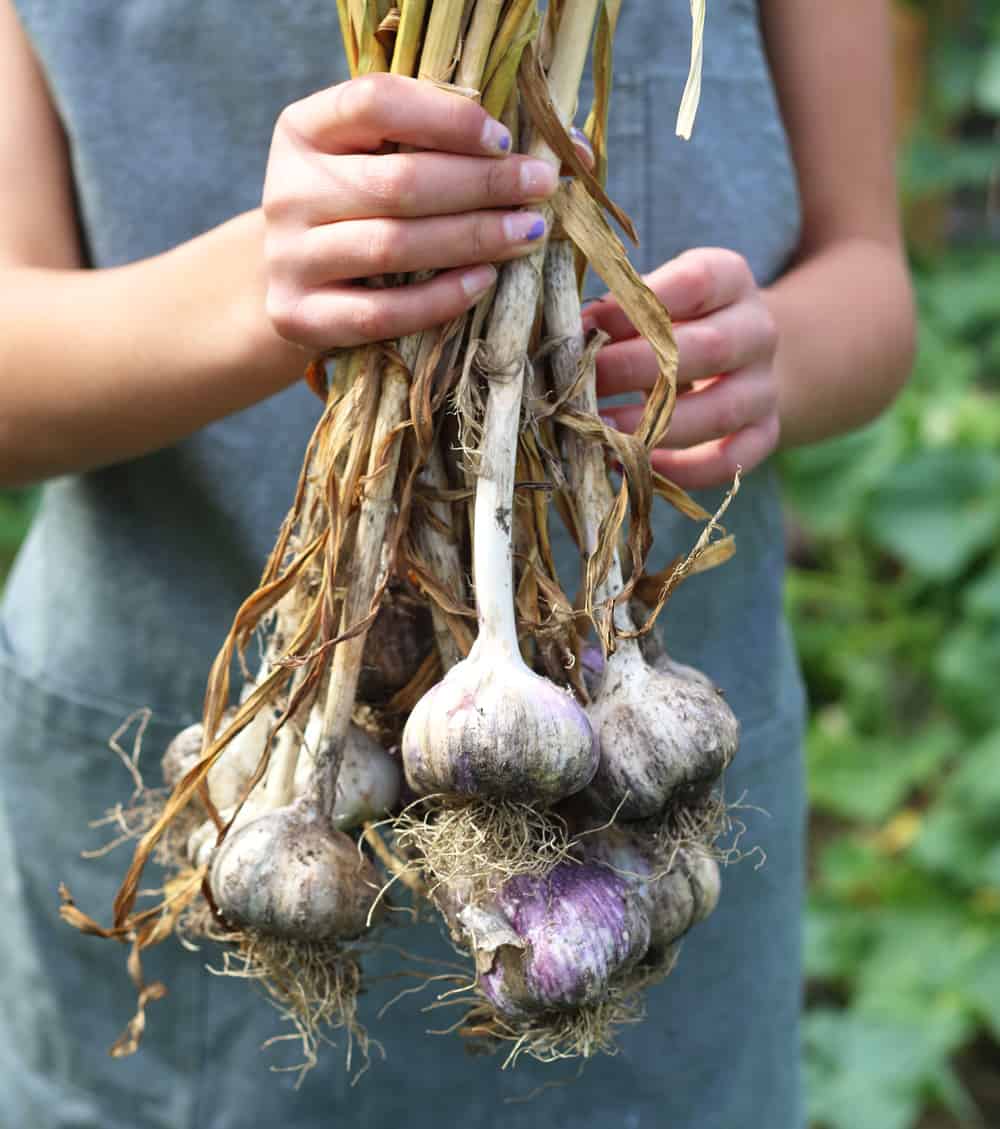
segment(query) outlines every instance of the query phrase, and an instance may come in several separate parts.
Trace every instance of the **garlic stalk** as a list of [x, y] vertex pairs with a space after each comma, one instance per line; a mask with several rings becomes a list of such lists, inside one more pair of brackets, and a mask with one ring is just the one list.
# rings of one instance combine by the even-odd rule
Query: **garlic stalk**
[[[696, 803], [708, 793], [737, 750], [739, 723], [719, 693], [702, 679], [693, 679], [669, 670], [655, 670], [645, 661], [637, 640], [626, 635], [635, 629], [627, 603], [617, 601], [612, 608], [616, 630], [625, 634], [606, 660], [597, 691], [587, 712], [600, 743], [600, 763], [588, 793], [606, 813], [618, 812], [621, 818], [636, 819], [660, 815], [671, 802]], [[550, 245], [545, 264], [545, 320], [548, 334], [563, 341], [551, 358], [557, 392], [564, 392], [575, 383], [584, 354], [580, 310], [572, 246], [566, 241]], [[586, 553], [595, 552], [601, 520], [614, 504], [601, 446], [566, 435], [566, 454], [572, 488], [577, 501]], [[617, 549], [597, 596], [602, 601], [613, 601], [625, 589]], [[574, 403], [587, 413], [597, 413], [596, 378], [593, 359]]]
[[[263, 813], [226, 838], [213, 858], [209, 879], [218, 909], [230, 924], [278, 937], [310, 941], [355, 937], [363, 932], [378, 888], [373, 867], [359, 852], [351, 839], [333, 826], [337, 780], [345, 752], [365, 639], [364, 631], [336, 645], [323, 710], [322, 738], [306, 794], [288, 805]], [[406, 414], [409, 386], [406, 373], [391, 364], [386, 366], [368, 465], [368, 477], [360, 507], [351, 577], [341, 613], [341, 630], [346, 630], [366, 615], [378, 583], [381, 559], [399, 458], [399, 439], [391, 436]]]
[[[503, 266], [492, 308], [484, 353], [491, 380], [483, 428], [474, 505], [473, 563], [479, 630], [472, 652], [423, 697], [411, 714], [403, 734], [404, 767], [409, 784], [419, 793], [444, 792], [552, 803], [583, 788], [594, 774], [597, 748], [587, 719], [573, 697], [529, 669], [520, 654], [514, 608], [511, 534], [517, 445], [526, 355], [538, 300], [544, 249]], [[566, 121], [574, 108], [596, 10], [596, 0], [566, 0], [549, 78], [553, 101]], [[547, 145], [539, 139], [532, 148], [532, 155], [558, 163]]]

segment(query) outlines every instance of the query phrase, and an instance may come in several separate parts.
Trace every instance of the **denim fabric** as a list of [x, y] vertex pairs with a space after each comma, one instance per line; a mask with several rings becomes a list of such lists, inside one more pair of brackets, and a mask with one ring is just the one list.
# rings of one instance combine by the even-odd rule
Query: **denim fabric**
[[[730, 799], [743, 798], [750, 859], [725, 871], [721, 908], [687, 940], [675, 975], [651, 993], [647, 1021], [625, 1033], [618, 1057], [592, 1061], [577, 1080], [572, 1064], [501, 1072], [497, 1060], [465, 1056], [458, 1039], [423, 1035], [443, 1022], [407, 997], [379, 1021], [376, 1012], [400, 985], [386, 977], [396, 957], [374, 957], [362, 1014], [386, 1053], [353, 1088], [335, 1050], [296, 1092], [289, 1076], [266, 1070], [282, 1053], [258, 1046], [284, 1029], [267, 1004], [246, 987], [202, 972], [212, 953], [190, 954], [171, 942], [149, 955], [149, 974], [167, 980], [170, 995], [151, 1007], [143, 1048], [132, 1059], [112, 1060], [106, 1050], [132, 1012], [122, 948], [71, 931], [58, 920], [57, 885], [64, 880], [84, 910], [105, 918], [126, 861], [122, 854], [86, 861], [78, 853], [102, 840], [87, 824], [131, 786], [107, 739], [131, 710], [152, 708], [142, 759], [150, 770], [176, 728], [198, 716], [207, 668], [237, 606], [254, 584], [291, 495], [317, 404], [299, 387], [149, 457], [51, 483], [5, 593], [0, 622], [0, 888], [6, 913], [0, 940], [0, 1126], [36, 1129], [230, 1129], [272, 1125], [311, 1129], [345, 1122], [377, 1129], [409, 1125], [626, 1127], [688, 1129], [798, 1129], [802, 1122], [798, 1077], [799, 931], [802, 873], [801, 687], [781, 611], [783, 538], [777, 485], [769, 467], [748, 476], [728, 520], [740, 548], [733, 563], [687, 582], [667, 609], [666, 632], [674, 657], [703, 667], [724, 687], [745, 731], [727, 786]], [[82, 233], [93, 266], [126, 263], [172, 246], [257, 203], [271, 129], [280, 106], [343, 76], [335, 5], [324, 0], [195, 4], [172, 0], [88, 0], [87, 4], [17, 0], [18, 10], [42, 62], [69, 139]], [[611, 192], [632, 214], [644, 242], [634, 259], [646, 270], [687, 246], [711, 243], [742, 250], [762, 283], [778, 275], [797, 241], [798, 212], [795, 182], [750, 0], [720, 0], [709, 8], [702, 103], [693, 143], [676, 141], [671, 125], [687, 65], [688, 3], [625, 0], [617, 48], [611, 136]], [[657, 515], [654, 566], [688, 547], [696, 527], [665, 511]], [[391, 941], [427, 955], [453, 956], [437, 929], [395, 929]], [[556, 546], [568, 570], [573, 566], [565, 537]], [[550, 1081], [569, 1082], [512, 1105]]]

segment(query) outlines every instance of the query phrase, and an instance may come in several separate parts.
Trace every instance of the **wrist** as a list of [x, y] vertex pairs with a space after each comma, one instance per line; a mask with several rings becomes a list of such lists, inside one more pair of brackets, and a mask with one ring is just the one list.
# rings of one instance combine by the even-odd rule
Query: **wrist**
[[306, 351], [282, 338], [275, 329], [266, 311], [267, 279], [264, 256], [264, 219], [260, 208], [238, 216], [215, 231], [219, 238], [228, 244], [227, 260], [231, 284], [227, 291], [227, 300], [220, 306], [217, 301], [205, 309], [213, 327], [217, 351], [213, 364], [239, 386], [233, 390], [249, 403], [268, 397], [295, 383], [303, 374], [311, 356]]

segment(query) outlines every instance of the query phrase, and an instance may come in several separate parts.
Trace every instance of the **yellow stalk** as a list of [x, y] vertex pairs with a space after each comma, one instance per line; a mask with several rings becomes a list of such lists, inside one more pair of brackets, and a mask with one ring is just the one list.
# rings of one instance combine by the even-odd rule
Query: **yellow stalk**
[[358, 58], [357, 43], [353, 32], [348, 4], [348, 0], [337, 0], [337, 8], [341, 31], [342, 40], [350, 73], [353, 78], [357, 74]]
[[524, 49], [536, 36], [540, 20], [537, 9], [532, 1], [532, 6], [527, 9], [516, 35], [486, 84], [482, 100], [484, 108], [494, 117], [502, 113], [511, 91], [516, 85], [517, 75]]
[[535, 8], [536, 0], [513, 0], [504, 17], [491, 47], [487, 63], [483, 75], [483, 85], [488, 84], [506, 53], [517, 37], [527, 13]]
[[478, 0], [475, 6], [469, 30], [464, 42], [455, 80], [456, 85], [470, 89], [482, 90], [483, 79], [501, 10], [503, 6], [503, 0]]
[[392, 73], [411, 77], [415, 75], [416, 64], [420, 51], [427, 0], [403, 0], [399, 28], [392, 60]]
[[432, 4], [418, 72], [418, 78], [448, 83], [451, 79], [458, 53], [458, 45], [465, 6], [464, 0], [435, 0]]

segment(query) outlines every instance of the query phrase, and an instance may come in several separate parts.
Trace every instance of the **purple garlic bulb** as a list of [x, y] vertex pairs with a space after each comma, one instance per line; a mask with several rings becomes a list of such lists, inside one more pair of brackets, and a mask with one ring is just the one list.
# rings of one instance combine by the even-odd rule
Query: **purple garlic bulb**
[[650, 925], [650, 948], [653, 953], [664, 951], [714, 911], [719, 899], [721, 882], [719, 865], [713, 857], [695, 848], [664, 849], [657, 846], [654, 841], [626, 828], [612, 826], [595, 831], [582, 841], [588, 862], [608, 866], [625, 881], [644, 907]]
[[649, 922], [640, 902], [634, 897], [628, 882], [603, 865], [563, 863], [544, 878], [522, 876], [506, 881], [492, 907], [509, 927], [509, 932], [484, 930], [477, 937], [476, 912], [460, 911], [459, 918], [473, 937], [480, 972], [479, 987], [499, 1012], [513, 1018], [551, 1010], [566, 1010], [598, 1002], [606, 996], [610, 979], [642, 958], [650, 942]]

